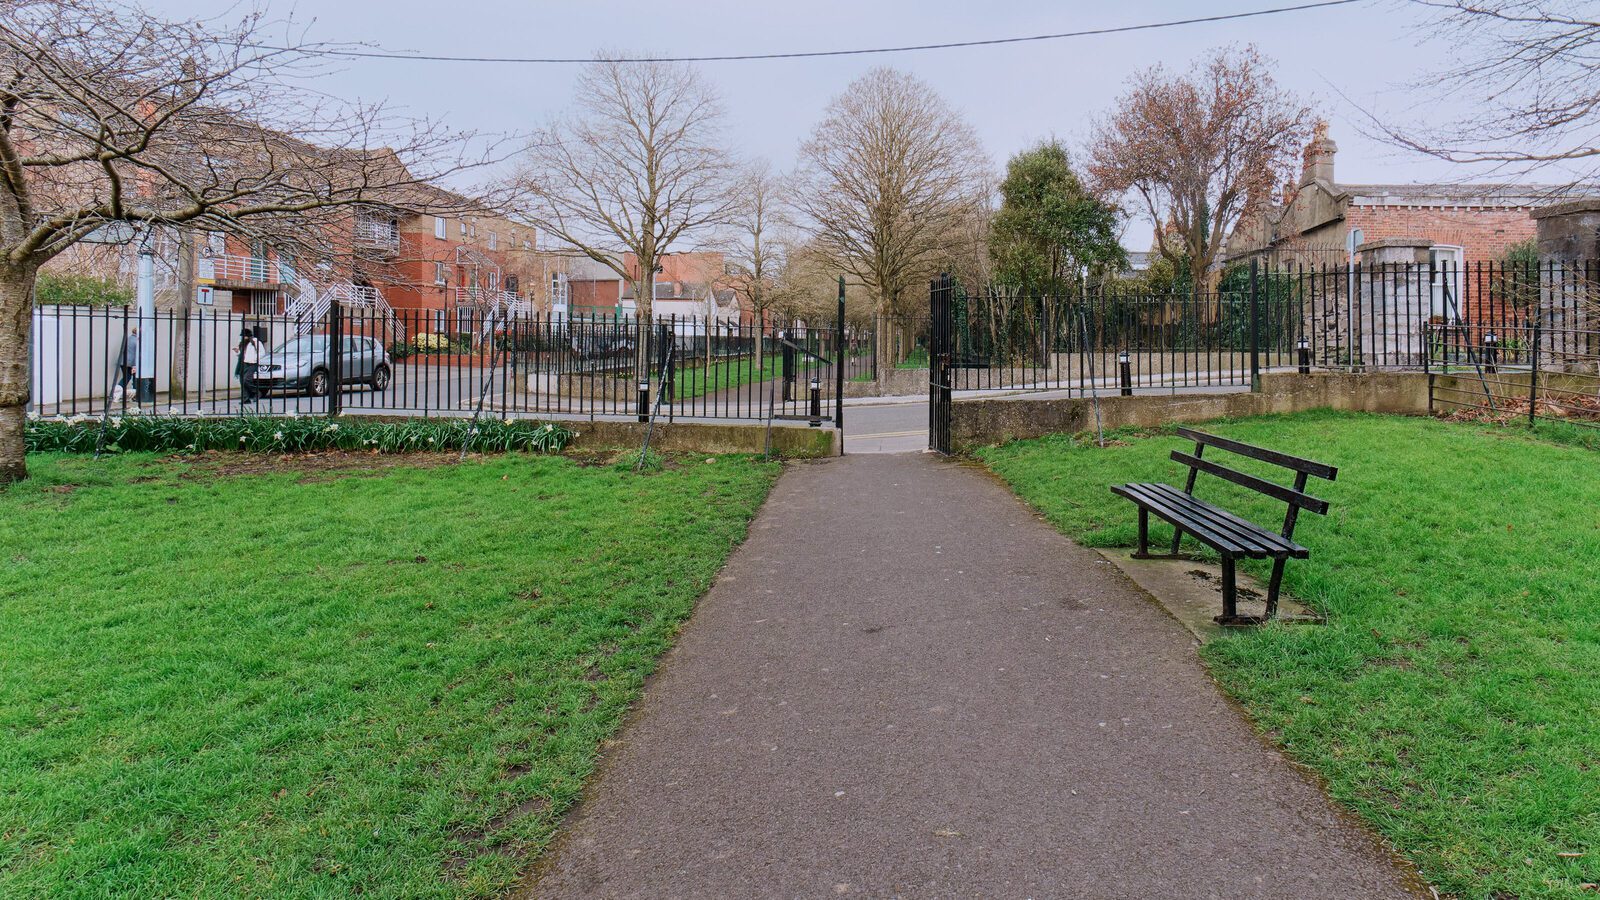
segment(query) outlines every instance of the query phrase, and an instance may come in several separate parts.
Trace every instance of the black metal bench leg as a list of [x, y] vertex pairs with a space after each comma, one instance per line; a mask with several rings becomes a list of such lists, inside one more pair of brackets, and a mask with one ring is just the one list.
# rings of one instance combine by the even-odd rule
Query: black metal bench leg
[[1236, 585], [1235, 562], [1233, 558], [1224, 556], [1222, 560], [1222, 600], [1223, 608], [1222, 619], [1226, 622], [1232, 622], [1237, 620], [1237, 594]]
[[1148, 557], [1148, 536], [1149, 514], [1147, 509], [1140, 507], [1138, 513], [1138, 544], [1137, 557]]
[[1275, 560], [1269, 581], [1265, 612], [1265, 618], [1270, 619], [1276, 617], [1281, 582], [1286, 560], [1280, 558]]
[[1172, 542], [1172, 547], [1170, 553], [1174, 557], [1178, 555], [1180, 547], [1183, 531], [1181, 527], [1174, 525], [1174, 536]]

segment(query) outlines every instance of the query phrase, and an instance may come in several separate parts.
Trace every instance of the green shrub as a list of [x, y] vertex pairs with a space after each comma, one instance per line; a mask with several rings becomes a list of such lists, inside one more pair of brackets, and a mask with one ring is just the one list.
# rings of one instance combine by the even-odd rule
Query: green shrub
[[35, 304], [40, 305], [75, 305], [108, 306], [126, 305], [134, 302], [134, 291], [110, 279], [67, 273], [41, 272], [37, 278], [35, 288]]
[[474, 423], [465, 419], [419, 419], [396, 423], [330, 420], [322, 417], [267, 417], [193, 418], [154, 416], [126, 416], [102, 420], [86, 418], [29, 420], [26, 430], [26, 444], [29, 452], [93, 452], [101, 442], [100, 430], [104, 424], [104, 450], [194, 453], [210, 450], [243, 450], [255, 452], [300, 452], [330, 450], [370, 451], [395, 453], [468, 449], [481, 452], [518, 451], [552, 453], [563, 450], [576, 434], [562, 425], [525, 420], [485, 418]]

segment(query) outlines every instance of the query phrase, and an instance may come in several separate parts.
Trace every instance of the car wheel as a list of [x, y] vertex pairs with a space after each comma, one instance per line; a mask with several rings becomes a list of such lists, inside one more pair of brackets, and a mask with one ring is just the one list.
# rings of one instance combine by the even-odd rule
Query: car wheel
[[328, 395], [330, 390], [330, 379], [328, 371], [323, 369], [316, 369], [311, 373], [308, 384], [308, 395], [315, 397], [324, 397]]
[[380, 365], [375, 368], [370, 383], [371, 387], [376, 391], [384, 391], [389, 385], [392, 377], [390, 368], [386, 365]]

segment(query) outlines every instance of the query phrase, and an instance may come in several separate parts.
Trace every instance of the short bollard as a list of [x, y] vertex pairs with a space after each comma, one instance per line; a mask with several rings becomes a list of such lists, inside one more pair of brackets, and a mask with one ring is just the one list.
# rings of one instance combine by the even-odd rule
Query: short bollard
[[820, 381], [814, 376], [809, 382], [810, 414], [810, 427], [819, 427], [822, 423]]
[[637, 404], [637, 417], [639, 422], [644, 423], [649, 421], [649, 381], [645, 379], [641, 379], [638, 383]]
[[1497, 337], [1491, 330], [1485, 334], [1483, 340], [1484, 362], [1484, 371], [1490, 374], [1497, 373], [1498, 355]]
[[1311, 357], [1309, 343], [1306, 338], [1301, 337], [1297, 342], [1296, 346], [1298, 358], [1298, 373], [1303, 375], [1310, 374], [1310, 369]]
[[1120, 393], [1123, 396], [1132, 396], [1133, 392], [1130, 354], [1124, 349], [1118, 353]]

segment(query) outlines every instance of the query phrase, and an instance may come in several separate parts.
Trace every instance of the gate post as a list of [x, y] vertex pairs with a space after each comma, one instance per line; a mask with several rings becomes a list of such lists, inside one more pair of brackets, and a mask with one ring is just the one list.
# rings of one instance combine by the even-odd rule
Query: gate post
[[342, 365], [343, 359], [342, 336], [342, 308], [337, 296], [330, 298], [329, 309], [329, 392], [327, 408], [327, 416], [332, 417], [340, 415], [342, 404]]
[[950, 427], [952, 391], [950, 372], [952, 342], [951, 301], [951, 281], [948, 274], [942, 274], [939, 279], [930, 283], [930, 330], [929, 341], [930, 391], [929, 432], [931, 449], [947, 455], [951, 452]]
[[838, 279], [838, 289], [836, 331], [836, 348], [837, 360], [836, 367], [835, 426], [838, 432], [839, 450], [840, 456], [844, 455], [844, 420], [845, 368], [847, 364], [845, 313], [845, 280], [841, 274]]
[[1261, 391], [1260, 362], [1259, 354], [1260, 346], [1258, 269], [1258, 259], [1251, 258], [1249, 307], [1250, 323], [1249, 327], [1250, 373], [1251, 392]]

